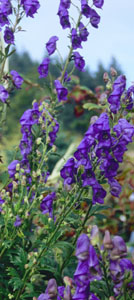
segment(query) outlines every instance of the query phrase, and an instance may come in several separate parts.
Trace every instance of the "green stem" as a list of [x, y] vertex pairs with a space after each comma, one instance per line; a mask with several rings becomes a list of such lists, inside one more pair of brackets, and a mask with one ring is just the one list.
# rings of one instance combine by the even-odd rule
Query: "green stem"
[[[54, 237], [58, 231], [62, 223], [66, 217], [70, 212], [74, 206], [74, 205], [80, 198], [83, 191], [83, 189], [81, 189], [79, 194], [77, 198], [75, 200], [75, 197], [73, 202], [71, 198], [70, 202], [68, 204], [69, 208], [65, 210], [65, 212], [61, 217], [54, 231], [51, 235], [47, 242], [46, 246], [41, 250], [36, 260], [36, 267], [37, 267], [39, 263], [40, 257], [44, 256], [50, 246], [51, 242], [52, 242]], [[30, 265], [30, 269], [27, 269], [22, 280], [23, 284], [23, 286], [18, 292], [16, 296], [15, 300], [18, 300], [23, 291], [24, 291], [26, 283], [29, 278], [30, 273], [33, 267], [35, 267], [35, 263], [33, 263], [31, 267]]]
[[[73, 242], [73, 244], [74, 246], [80, 234], [83, 230], [87, 221], [88, 220], [90, 211], [92, 207], [92, 202], [89, 206], [88, 210], [87, 211], [84, 219], [79, 229], [76, 234], [75, 238]], [[61, 267], [61, 273], [62, 271], [67, 264], [70, 259], [71, 254], [72, 256], [73, 250], [71, 250], [67, 256]]]

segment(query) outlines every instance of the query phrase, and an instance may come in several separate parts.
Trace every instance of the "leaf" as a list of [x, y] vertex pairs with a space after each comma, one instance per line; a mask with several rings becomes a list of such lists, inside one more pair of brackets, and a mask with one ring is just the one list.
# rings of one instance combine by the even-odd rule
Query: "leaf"
[[16, 271], [17, 270], [11, 267], [10, 267], [6, 270], [8, 270], [8, 274], [11, 278], [12, 277], [9, 281], [9, 285], [10, 283], [13, 287], [14, 292], [16, 290], [22, 286], [22, 281], [20, 277], [19, 278], [19, 273]]
[[102, 109], [101, 106], [97, 105], [99, 104], [91, 103], [85, 103], [83, 106], [84, 109], [93, 110], [98, 109], [96, 110], [101, 109]]
[[95, 215], [97, 212], [109, 209], [110, 207], [111, 206], [103, 205], [95, 204], [97, 205], [92, 206], [90, 213], [90, 216]]
[[7, 184], [8, 183], [9, 175], [7, 171], [4, 171], [4, 172], [0, 174], [0, 185], [1, 189], [5, 187]]

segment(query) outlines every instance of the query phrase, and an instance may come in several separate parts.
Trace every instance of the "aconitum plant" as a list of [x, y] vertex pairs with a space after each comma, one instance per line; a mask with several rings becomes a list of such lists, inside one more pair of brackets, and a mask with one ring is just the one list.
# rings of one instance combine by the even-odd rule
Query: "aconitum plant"
[[[111, 208], [109, 204], [109, 199], [114, 198], [117, 203], [121, 193], [122, 185], [118, 176], [121, 172], [124, 156], [133, 140], [134, 134], [134, 126], [132, 122], [134, 91], [134, 86], [126, 87], [126, 79], [124, 75], [117, 76], [116, 70], [112, 69], [110, 78], [108, 74], [104, 73], [104, 80], [106, 84], [106, 90], [99, 100], [97, 105], [93, 103], [86, 103], [87, 110], [92, 105], [99, 110], [98, 115], [93, 117], [81, 141], [72, 154], [67, 154], [58, 162], [61, 171], [54, 177], [56, 166], [51, 175], [48, 162], [50, 157], [54, 155], [60, 156], [55, 145], [56, 139], [61, 126], [59, 112], [66, 103], [72, 87], [73, 79], [73, 72], [75, 68], [83, 72], [86, 65], [84, 58], [79, 52], [90, 37], [89, 32], [89, 25], [98, 29], [101, 19], [99, 13], [104, 4], [104, 0], [95, 0], [91, 1], [81, 0], [75, 5], [71, 0], [60, 0], [57, 13], [61, 27], [67, 34], [69, 42], [69, 54], [64, 62], [60, 53], [60, 61], [57, 66], [59, 73], [57, 78], [53, 78], [50, 73], [51, 56], [57, 52], [59, 55], [58, 44], [60, 37], [54, 35], [45, 42], [46, 55], [38, 67], [39, 80], [43, 80], [48, 88], [48, 94], [39, 84], [33, 85], [42, 90], [43, 98], [33, 100], [32, 106], [25, 110], [20, 119], [20, 125], [21, 137], [17, 151], [7, 167], [7, 172], [2, 172], [2, 187], [0, 191], [0, 257], [1, 261], [0, 268], [0, 299], [61, 300], [128, 300], [133, 299], [134, 287], [134, 264], [128, 252], [126, 244], [122, 236], [108, 230], [107, 213]], [[40, 6], [39, 0], [29, 0], [13, 1], [5, 0], [0, 2], [0, 26], [4, 39], [2, 43], [0, 89], [1, 121], [1, 127], [5, 124], [7, 107], [13, 106], [10, 102], [10, 93], [23, 87], [28, 81], [15, 70], [9, 72], [5, 69], [6, 61], [12, 54], [11, 45], [15, 44], [16, 34], [20, 29], [18, 25], [24, 16], [34, 18]], [[76, 8], [78, 15], [75, 23], [70, 13], [72, 5]], [[105, 219], [106, 228], [97, 225], [101, 219]], [[69, 72], [69, 64], [73, 64], [73, 69]], [[3, 165], [3, 159], [0, 155], [0, 161]], [[12, 16], [15, 23], [11, 22]]]

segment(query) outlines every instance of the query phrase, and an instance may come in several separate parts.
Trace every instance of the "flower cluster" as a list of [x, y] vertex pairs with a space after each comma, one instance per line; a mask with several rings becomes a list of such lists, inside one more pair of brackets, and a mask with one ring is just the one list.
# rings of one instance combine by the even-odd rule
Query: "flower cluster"
[[103, 244], [104, 250], [108, 252], [107, 260], [109, 263], [109, 271], [114, 285], [113, 290], [116, 296], [123, 294], [123, 289], [122, 291], [123, 284], [126, 278], [125, 275], [129, 273], [131, 274], [130, 279], [128, 283], [127, 284], [127, 288], [131, 290], [134, 290], [134, 266], [130, 260], [126, 258], [127, 252], [127, 248], [125, 243], [123, 239], [119, 236], [115, 236], [111, 239], [109, 231], [107, 230], [104, 237]]
[[75, 300], [83, 299], [84, 300], [91, 299], [98, 300], [98, 299], [94, 294], [90, 293], [90, 282], [96, 280], [101, 280], [101, 270], [99, 264], [99, 260], [97, 256], [96, 252], [93, 246], [92, 246], [88, 237], [86, 234], [81, 234], [77, 241], [76, 252], [76, 254], [75, 254], [78, 259], [78, 263], [77, 268], [74, 274], [74, 279], [76, 287], [75, 293], [72, 299]]
[[[81, 0], [80, 16], [79, 17], [76, 27], [72, 27], [71, 24], [69, 17], [69, 10], [71, 6], [71, 1], [69, 0], [60, 0], [59, 8], [58, 9], [58, 13], [57, 13], [60, 19], [60, 23], [63, 29], [69, 28], [70, 30], [70, 43], [71, 41], [70, 54], [69, 61], [73, 60], [76, 68], [81, 71], [84, 71], [85, 63], [84, 58], [80, 55], [78, 51], [73, 51], [79, 48], [82, 48], [82, 42], [88, 41], [87, 40], [89, 33], [85, 25], [81, 22], [82, 16], [87, 16], [85, 17], [89, 18], [90, 22], [93, 27], [98, 28], [98, 25], [100, 21], [100, 17], [96, 11], [89, 6], [86, 0]], [[54, 83], [56, 89], [58, 101], [67, 100], [67, 96], [68, 92], [67, 88], [62, 85], [63, 81], [65, 84], [64, 76], [61, 76], [61, 83], [59, 80], [55, 80]], [[44, 77], [44, 78], [48, 76], [48, 72], [50, 60], [47, 56], [39, 66], [38, 69], [39, 75], [40, 78]], [[56, 36], [52, 36], [46, 44], [46, 48], [49, 56], [53, 54], [55, 52], [56, 48], [56, 42], [60, 39]], [[102, 0], [100, 1], [96, 0], [98, 1], [93, 1], [93, 5], [97, 8], [102, 8], [104, 1]], [[63, 75], [65, 75], [66, 69], [65, 70], [63, 66]]]
[[[106, 195], [105, 191], [101, 185], [101, 179], [107, 179], [107, 181], [110, 186], [110, 191], [113, 196], [118, 197], [121, 191], [121, 187], [116, 179], [117, 173], [119, 167], [119, 163], [123, 161], [123, 157], [124, 153], [127, 149], [127, 145], [132, 142], [132, 139], [134, 135], [134, 128], [125, 118], [120, 118], [117, 124], [112, 127], [110, 125], [111, 119], [105, 111], [92, 123], [85, 134], [83, 139], [78, 147], [76, 152], [74, 153], [74, 157], [69, 159], [64, 166], [61, 171], [61, 176], [64, 180], [64, 184], [68, 184], [69, 185], [76, 182], [81, 182], [83, 187], [88, 186], [92, 186], [93, 196], [93, 203], [103, 203], [103, 200]], [[119, 95], [114, 98], [117, 100], [112, 102], [112, 112], [115, 113], [115, 109], [113, 112], [113, 106], [119, 109], [120, 105], [120, 101], [121, 93], [125, 92], [125, 94], [132, 98], [133, 87], [129, 88], [128, 91], [124, 91], [125, 87], [126, 81], [124, 76], [119, 76], [115, 81], [113, 85], [115, 93]], [[110, 98], [114, 92], [108, 97], [108, 103]]]

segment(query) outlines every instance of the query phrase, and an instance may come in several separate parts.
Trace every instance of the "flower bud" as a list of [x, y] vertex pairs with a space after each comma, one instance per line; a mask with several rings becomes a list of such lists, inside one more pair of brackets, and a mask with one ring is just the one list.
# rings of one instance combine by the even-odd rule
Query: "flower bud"
[[20, 170], [20, 166], [19, 162], [16, 166], [16, 171], [19, 171]]
[[109, 80], [106, 85], [106, 87], [108, 90], [112, 90], [112, 84], [110, 80]]
[[93, 124], [97, 121], [98, 117], [99, 116], [92, 116], [90, 120], [90, 124], [92, 125]]
[[112, 66], [110, 69], [110, 73], [112, 77], [116, 77], [117, 76], [117, 72]]
[[107, 249], [112, 249], [113, 248], [113, 244], [111, 239], [110, 232], [107, 230], [106, 229], [103, 241], [104, 248]]
[[19, 173], [16, 173], [15, 175], [15, 179], [19, 179]]
[[41, 139], [42, 141], [41, 137], [40, 137], [36, 139], [36, 144], [39, 145], [41, 144]]
[[57, 150], [57, 148], [54, 144], [52, 147], [52, 151], [55, 153]]
[[103, 75], [103, 79], [105, 83], [106, 81], [106, 84], [109, 80], [109, 76], [107, 72], [106, 71]]
[[54, 297], [54, 300], [57, 296], [57, 284], [55, 279], [50, 279], [48, 282], [47, 289], [46, 290], [51, 300], [51, 297], [53, 299]]
[[40, 176], [41, 174], [41, 170], [39, 168], [36, 172], [37, 176]]

